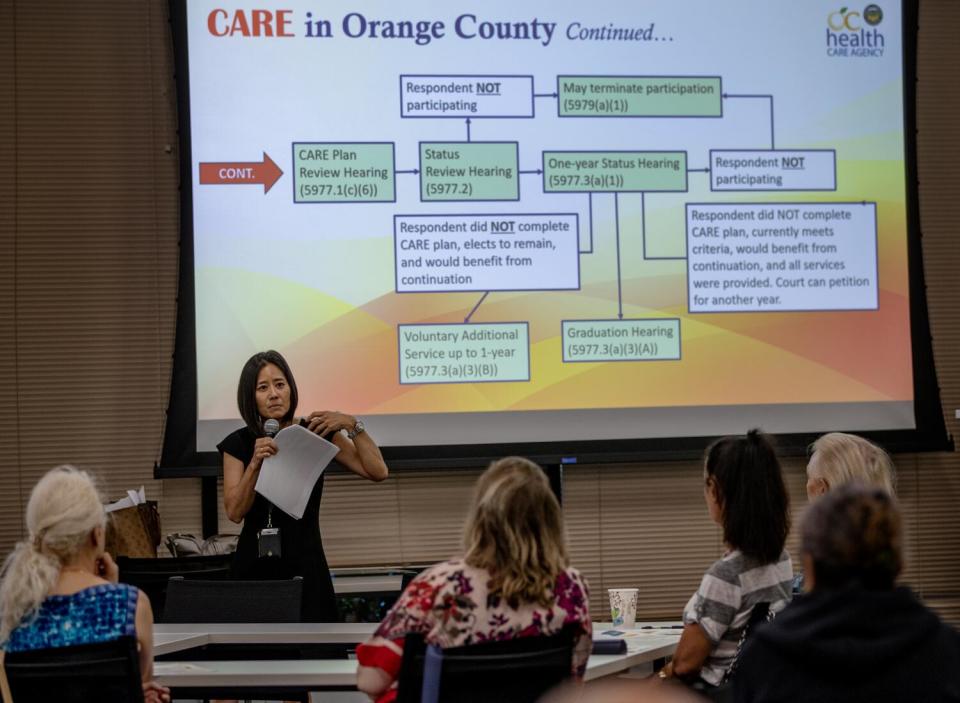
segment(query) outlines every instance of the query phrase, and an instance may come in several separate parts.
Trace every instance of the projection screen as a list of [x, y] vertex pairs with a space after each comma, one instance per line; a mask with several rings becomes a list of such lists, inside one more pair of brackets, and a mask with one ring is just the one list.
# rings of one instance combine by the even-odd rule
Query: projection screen
[[575, 456], [578, 448], [628, 447], [635, 441], [722, 435], [758, 426], [775, 433], [917, 431], [917, 329], [927, 332], [918, 258], [912, 154], [912, 60], [900, 2], [870, 3], [668, 0], [641, 2], [345, 2], [219, 3], [175, 1], [184, 142], [188, 294], [195, 347], [196, 451], [207, 452], [240, 422], [235, 393], [241, 365], [256, 351], [275, 348], [289, 360], [300, 389], [300, 412], [335, 408], [359, 416], [385, 448], [420, 447], [463, 458], [514, 445]]

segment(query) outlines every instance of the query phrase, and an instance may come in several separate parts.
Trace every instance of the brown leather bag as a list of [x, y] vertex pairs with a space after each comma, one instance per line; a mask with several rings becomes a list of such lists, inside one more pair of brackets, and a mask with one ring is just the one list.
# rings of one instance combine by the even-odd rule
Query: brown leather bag
[[113, 556], [123, 556], [143, 558], [156, 557], [158, 547], [161, 541], [161, 532], [159, 512], [155, 500], [146, 503], [108, 513], [106, 537], [106, 551]]

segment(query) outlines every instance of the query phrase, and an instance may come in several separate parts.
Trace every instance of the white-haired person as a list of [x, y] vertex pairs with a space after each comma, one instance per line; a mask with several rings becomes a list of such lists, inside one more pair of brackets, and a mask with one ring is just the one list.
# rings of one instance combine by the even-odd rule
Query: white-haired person
[[568, 626], [576, 630], [570, 671], [574, 680], [583, 676], [592, 643], [587, 586], [578, 572], [569, 566], [562, 512], [543, 471], [534, 463], [521, 457], [508, 457], [495, 462], [478, 478], [464, 532], [465, 556], [435, 565], [416, 577], [408, 586], [370, 639], [358, 648], [358, 687], [380, 703], [394, 700], [406, 633], [422, 633], [427, 644], [444, 648], [532, 636], [556, 634]]
[[138, 646], [143, 690], [146, 703], [170, 701], [169, 690], [153, 681], [152, 610], [147, 596], [133, 586], [118, 583], [118, 567], [104, 548], [106, 517], [101, 498], [90, 475], [74, 467], [62, 466], [49, 471], [33, 489], [26, 510], [27, 539], [18, 543], [3, 565], [0, 583], [0, 645], [7, 653], [62, 647], [107, 641], [125, 636], [135, 636]]
[[[806, 489], [808, 500], [813, 501], [833, 490], [852, 483], [857, 483], [877, 487], [891, 495], [895, 495], [896, 474], [893, 462], [888, 453], [881, 447], [860, 436], [839, 432], [834, 432], [823, 435], [810, 445], [810, 455], [806, 469], [807, 475]], [[805, 573], [796, 573], [793, 585], [794, 596], [804, 593]]]
[[808, 498], [812, 500], [836, 488], [854, 481], [881, 488], [891, 495], [895, 494], [896, 475], [894, 465], [888, 453], [877, 445], [859, 436], [845, 433], [833, 432], [821, 436], [810, 446], [810, 456], [807, 467], [807, 482], [806, 487]]

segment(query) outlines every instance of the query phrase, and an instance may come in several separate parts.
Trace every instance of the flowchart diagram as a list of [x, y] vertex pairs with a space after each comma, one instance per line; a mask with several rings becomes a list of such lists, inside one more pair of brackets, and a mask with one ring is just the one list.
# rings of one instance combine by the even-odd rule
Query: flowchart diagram
[[[589, 319], [559, 319], [562, 363], [678, 361], [683, 357], [681, 319], [676, 317], [625, 318], [621, 282], [627, 262], [620, 259], [621, 239], [631, 237], [642, 240], [645, 261], [686, 260], [687, 313], [696, 314], [878, 310], [877, 202], [867, 200], [835, 202], [820, 194], [837, 191], [837, 154], [832, 148], [794, 149], [777, 146], [774, 94], [725, 93], [721, 75], [557, 75], [551, 92], [537, 92], [533, 75], [398, 75], [398, 120], [462, 120], [462, 141], [419, 140], [417, 164], [397, 164], [395, 142], [291, 141], [289, 166], [280, 167], [266, 153], [261, 163], [200, 163], [200, 184], [262, 183], [265, 193], [288, 171], [293, 207], [339, 204], [393, 203], [394, 293], [475, 293], [481, 296], [463, 320], [423, 324], [396, 322], [400, 385], [530, 381], [530, 322], [522, 320], [473, 321], [474, 315], [488, 297], [502, 291], [552, 292], [580, 290], [583, 284], [581, 261], [602, 245], [616, 248], [617, 314], [602, 309]], [[584, 133], [602, 129], [606, 120], [702, 118], [707, 132], [712, 120], [725, 120], [724, 106], [732, 101], [747, 101], [769, 115], [769, 134], [755, 134], [756, 146], [742, 149], [717, 148], [691, 153], [680, 144], [653, 149], [638, 131], [637, 148], [584, 150], [556, 148], [529, 153], [520, 141], [476, 139], [477, 122], [491, 120], [571, 119]], [[684, 231], [669, 234], [684, 242], [685, 256], [647, 257], [647, 207], [665, 194], [684, 194]], [[437, 203], [437, 212], [405, 214], [397, 196], [397, 180], [416, 179], [420, 204]], [[613, 200], [614, 241], [599, 241], [593, 228], [596, 197]], [[642, 213], [640, 231], [622, 229], [619, 210], [626, 199]], [[524, 195], [531, 191], [556, 197], [557, 208], [524, 208]], [[472, 203], [485, 203], [484, 212], [463, 212]], [[442, 211], [445, 203], [459, 203], [456, 213]], [[504, 205], [489, 213], [490, 202]]]

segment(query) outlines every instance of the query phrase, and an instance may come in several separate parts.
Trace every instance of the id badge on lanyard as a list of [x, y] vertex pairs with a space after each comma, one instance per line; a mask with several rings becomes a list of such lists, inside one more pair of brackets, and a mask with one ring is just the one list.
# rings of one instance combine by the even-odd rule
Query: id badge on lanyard
[[267, 525], [257, 533], [258, 537], [258, 556], [261, 558], [277, 558], [281, 557], [281, 540], [280, 529], [272, 526], [272, 511], [273, 507], [271, 504], [268, 509], [268, 518]]

